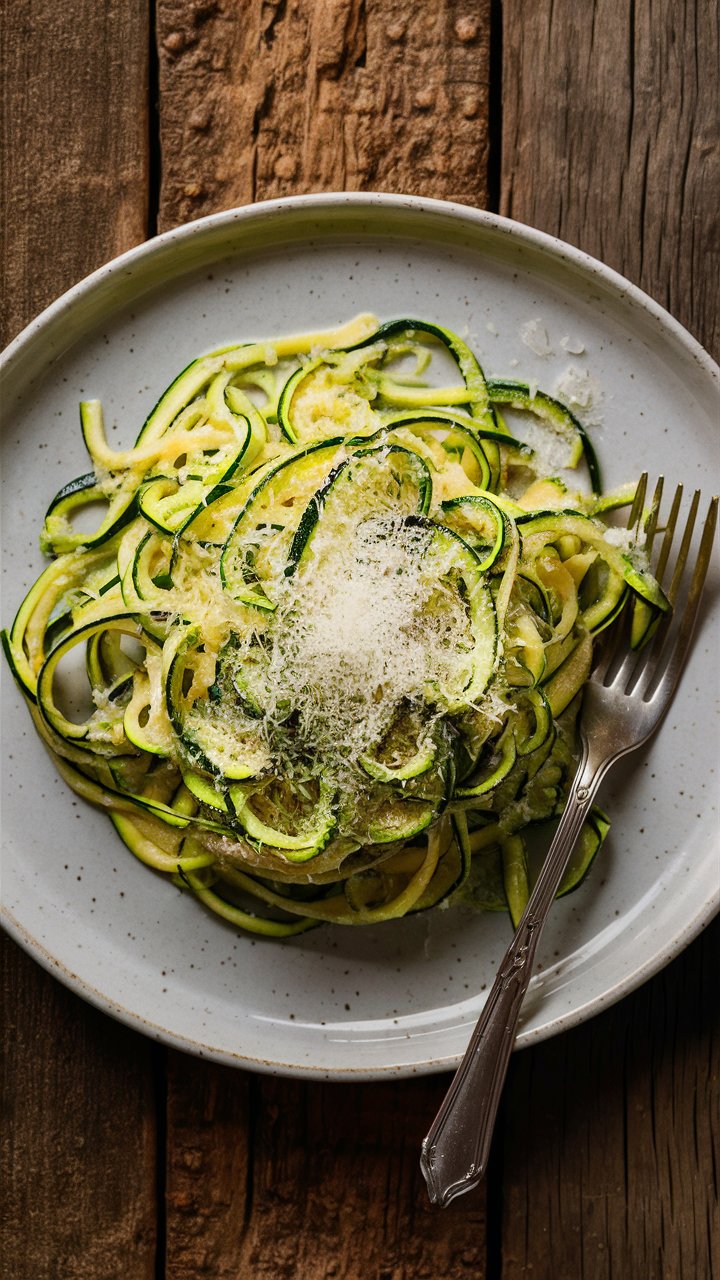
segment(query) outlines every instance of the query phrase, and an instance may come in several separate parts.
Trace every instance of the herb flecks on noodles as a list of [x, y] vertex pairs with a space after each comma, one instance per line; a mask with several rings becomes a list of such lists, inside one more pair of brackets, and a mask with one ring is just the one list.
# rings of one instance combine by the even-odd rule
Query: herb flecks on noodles
[[[525, 383], [486, 376], [462, 339], [429, 321], [361, 318], [335, 331], [233, 347], [194, 361], [166, 390], [128, 451], [109, 449], [97, 400], [81, 405], [83, 430], [94, 471], [61, 489], [48, 510], [41, 543], [53, 560], [27, 596], [5, 641], [6, 653], [39, 730], [72, 788], [107, 811], [129, 849], [228, 920], [256, 933], [284, 937], [323, 921], [357, 925], [391, 919], [461, 897], [480, 906], [520, 913], [537, 867], [532, 837], [561, 813], [573, 764], [575, 718], [592, 659], [592, 638], [631, 601], [634, 643], [642, 644], [667, 604], [632, 545], [598, 517], [632, 499], [633, 489], [601, 498], [598, 465], [581, 424], [564, 405]], [[91, 708], [72, 714], [62, 697], [64, 662], [81, 649], [85, 655]], [[562, 890], [578, 884], [605, 837], [608, 820], [593, 810]], [[107, 514], [92, 536], [75, 530], [73, 516], [102, 498]], [[566, 477], [584, 467], [591, 492], [583, 492]]]

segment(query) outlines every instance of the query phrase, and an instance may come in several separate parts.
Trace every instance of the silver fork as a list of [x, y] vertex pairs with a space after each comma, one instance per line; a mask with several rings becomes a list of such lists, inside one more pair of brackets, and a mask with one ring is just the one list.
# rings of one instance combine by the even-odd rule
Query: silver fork
[[[432, 1202], [444, 1206], [479, 1183], [486, 1170], [493, 1130], [522, 1004], [531, 977], [537, 944], [580, 831], [604, 775], [619, 758], [637, 748], [654, 733], [667, 709], [679, 679], [689, 647], [710, 559], [717, 517], [718, 497], [711, 500], [689, 586], [686, 570], [700, 498], [700, 491], [695, 491], [667, 592], [673, 611], [641, 653], [627, 649], [627, 609], [610, 630], [600, 659], [586, 687], [579, 730], [582, 754], [561, 820], [514, 938], [503, 959], [466, 1052], [443, 1103], [423, 1143], [420, 1163]], [[682, 486], [678, 486], [671, 507], [655, 570], [658, 581], [665, 582], [682, 498]], [[651, 554], [657, 529], [663, 482], [659, 480], [644, 527], [646, 551]], [[629, 524], [640, 526], [648, 481], [645, 473], [638, 485]]]

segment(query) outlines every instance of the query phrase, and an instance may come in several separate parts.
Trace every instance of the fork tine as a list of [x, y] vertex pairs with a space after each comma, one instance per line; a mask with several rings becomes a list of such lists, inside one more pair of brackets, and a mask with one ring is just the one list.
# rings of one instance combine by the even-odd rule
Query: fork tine
[[[666, 615], [659, 630], [646, 654], [641, 656], [636, 672], [637, 679], [627, 681], [626, 691], [647, 699], [652, 696], [651, 691], [662, 676], [666, 662], [669, 660], [680, 633], [683, 615], [673, 604], [673, 612]], [[697, 514], [699, 495], [696, 491], [689, 511], [672, 579], [673, 601], [676, 600], [684, 575]], [[703, 537], [698, 553], [696, 564], [696, 576], [702, 566]], [[713, 503], [711, 502], [706, 523], [714, 527]], [[700, 581], [700, 590], [708, 566], [706, 562]], [[692, 607], [689, 592], [687, 606]], [[706, 557], [709, 562], [709, 544]], [[711, 529], [710, 544], [713, 538]]]
[[[718, 496], [711, 499], [702, 534], [697, 558], [686, 601], [672, 649], [660, 679], [650, 693], [645, 693], [645, 701], [658, 699], [668, 701], [678, 681], [692, 637], [712, 551], [718, 512]], [[694, 503], [692, 514], [693, 523], [698, 504]]]
[[[593, 673], [596, 680], [605, 684], [608, 671], [619, 652], [627, 647], [628, 614], [626, 593], [626, 598], [617, 616], [604, 633]], [[644, 471], [638, 480], [627, 523], [628, 531], [641, 524], [648, 481], [648, 472]], [[655, 489], [662, 491], [662, 478], [661, 476]]]
[[648, 476], [648, 472], [643, 472], [641, 475], [637, 485], [627, 525], [628, 529], [632, 529], [634, 525], [638, 523], [641, 518], [647, 489]]
[[[625, 694], [633, 692], [638, 696], [644, 696], [645, 692], [652, 684], [660, 668], [663, 652], [672, 623], [673, 614], [669, 613], [660, 623], [652, 642], [644, 651], [628, 652], [616, 673], [616, 682], [623, 685]], [[685, 568], [697, 514], [699, 496], [699, 490], [693, 498], [683, 534], [671, 585], [674, 595], [668, 598], [674, 603]], [[655, 574], [658, 582], [662, 582], [660, 567], [664, 575], [674, 538], [683, 489], [682, 485], [677, 485]]]
[[659, 476], [653, 496], [649, 515], [645, 527], [645, 550], [650, 557], [658, 523], [659, 511], [662, 498], [664, 483], [664, 476]]
[[662, 585], [671, 546], [674, 536], [683, 493], [683, 485], [679, 482], [676, 489], [668, 519], [666, 523], [664, 536], [655, 572], [656, 579]]
[[[667, 594], [670, 603], [674, 606], [684, 571], [686, 561], [691, 542], [701, 494], [700, 490], [696, 490], [693, 497], [673, 576]], [[714, 498], [715, 509], [718, 501]], [[711, 501], [711, 511], [713, 506]]]
[[[639, 651], [645, 644], [632, 643], [636, 618], [649, 612], [649, 606], [644, 600], [637, 598], [631, 602], [628, 612], [630, 616], [625, 655], [615, 674], [617, 680], [626, 679], [629, 688], [636, 676], [644, 659], [638, 659]], [[648, 564], [651, 564], [653, 546], [657, 530], [664, 486], [664, 477], [659, 475], [648, 515], [644, 525], [644, 538], [642, 546], [647, 558]], [[671, 519], [669, 529], [666, 525], [665, 534], [661, 550], [667, 559], [674, 532], [675, 521]], [[670, 514], [676, 517], [679, 504], [677, 490]], [[656, 631], [658, 622], [648, 624], [650, 637]]]

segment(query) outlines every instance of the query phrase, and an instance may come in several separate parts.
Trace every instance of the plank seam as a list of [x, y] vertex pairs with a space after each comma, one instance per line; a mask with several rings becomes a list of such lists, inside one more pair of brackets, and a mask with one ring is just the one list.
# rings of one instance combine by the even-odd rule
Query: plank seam
[[146, 230], [148, 239], [158, 234], [158, 226], [162, 175], [162, 160], [160, 127], [159, 60], [157, 14], [157, 0], [148, 0], [148, 177], [147, 200], [147, 221]]
[[247, 1171], [247, 1178], [243, 1210], [243, 1223], [244, 1233], [247, 1234], [253, 1213], [255, 1185], [255, 1168], [257, 1137], [258, 1114], [262, 1105], [262, 1096], [259, 1082], [256, 1074], [250, 1074], [248, 1085]]
[[488, 210], [498, 213], [500, 208], [502, 148], [503, 116], [502, 88], [503, 44], [503, 0], [491, 0], [490, 9], [490, 37], [488, 79], [488, 151], [487, 174]]
[[168, 1143], [168, 1052], [163, 1046], [158, 1045], [153, 1059], [154, 1071], [155, 1124], [156, 1138], [156, 1172], [155, 1176], [156, 1214], [156, 1235], [155, 1280], [165, 1280], [167, 1259], [167, 1172], [169, 1156]]

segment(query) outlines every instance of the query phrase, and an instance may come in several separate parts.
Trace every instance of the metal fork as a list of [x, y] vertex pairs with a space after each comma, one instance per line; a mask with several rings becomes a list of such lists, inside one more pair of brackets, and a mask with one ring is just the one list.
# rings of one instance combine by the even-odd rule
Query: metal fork
[[[609, 631], [599, 662], [586, 686], [579, 732], [582, 754], [561, 820], [514, 938], [503, 959], [466, 1053], [422, 1147], [420, 1163], [432, 1202], [444, 1206], [479, 1183], [486, 1170], [493, 1130], [522, 1004], [531, 977], [537, 944], [574, 846], [600, 784], [608, 770], [622, 756], [636, 749], [654, 733], [667, 709], [679, 679], [689, 647], [710, 559], [717, 517], [718, 497], [711, 500], [689, 586], [686, 571], [701, 492], [695, 491], [667, 592], [673, 610], [646, 649], [639, 653], [628, 650], [627, 609]], [[674, 496], [654, 572], [660, 582], [666, 578], [682, 497], [681, 484]], [[657, 529], [663, 483], [659, 480], [644, 527], [646, 551], [651, 554]], [[639, 483], [629, 521], [640, 528], [647, 486], [646, 472]]]

